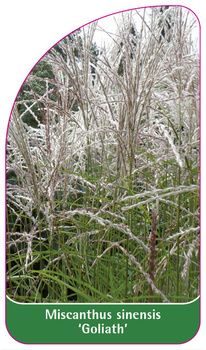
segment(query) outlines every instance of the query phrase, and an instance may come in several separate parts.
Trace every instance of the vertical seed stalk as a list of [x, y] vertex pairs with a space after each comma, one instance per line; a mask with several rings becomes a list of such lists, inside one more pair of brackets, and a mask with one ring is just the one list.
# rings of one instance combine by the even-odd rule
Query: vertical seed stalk
[[[155, 271], [155, 253], [156, 237], [157, 219], [157, 212], [156, 208], [153, 208], [152, 213], [152, 226], [150, 236], [150, 254], [149, 269], [149, 273], [151, 281], [154, 283]], [[149, 286], [149, 294], [152, 298], [153, 295], [152, 282]], [[151, 303], [153, 300], [151, 297], [150, 299]]]

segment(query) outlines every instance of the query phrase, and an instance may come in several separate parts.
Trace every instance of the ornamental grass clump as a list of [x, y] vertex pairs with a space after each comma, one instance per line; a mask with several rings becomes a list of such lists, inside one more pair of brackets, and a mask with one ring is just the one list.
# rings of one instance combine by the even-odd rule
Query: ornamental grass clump
[[116, 24], [116, 31], [108, 34], [108, 44], [99, 48], [95, 35], [101, 28], [101, 20], [90, 24], [64, 38], [47, 53], [27, 78], [17, 98], [9, 124], [7, 139], [7, 295], [18, 302], [130, 302], [187, 302], [199, 296], [199, 53], [194, 41], [194, 30], [197, 25], [197, 19], [189, 10], [176, 6], [166, 6], [132, 10], [113, 16]]

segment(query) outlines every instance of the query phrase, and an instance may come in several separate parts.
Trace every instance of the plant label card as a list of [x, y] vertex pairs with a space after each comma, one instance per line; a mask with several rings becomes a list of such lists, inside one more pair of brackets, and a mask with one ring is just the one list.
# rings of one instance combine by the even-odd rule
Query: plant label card
[[6, 221], [7, 225], [6, 234], [6, 311], [8, 333], [20, 343], [34, 344], [178, 344], [187, 342], [196, 335], [200, 322], [200, 269], [199, 265], [200, 197], [199, 171], [200, 167], [200, 24], [195, 12], [183, 6], [154, 6], [129, 9], [100, 18], [80, 27], [57, 42], [41, 57], [27, 76], [20, 88], [11, 112], [6, 141]]

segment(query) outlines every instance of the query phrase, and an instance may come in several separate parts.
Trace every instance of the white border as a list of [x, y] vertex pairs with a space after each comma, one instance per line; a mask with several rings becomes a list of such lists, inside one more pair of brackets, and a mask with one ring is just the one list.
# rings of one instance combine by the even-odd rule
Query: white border
[[42, 306], [52, 305], [57, 308], [58, 307], [62, 305], [62, 306], [79, 305], [87, 305], [93, 307], [91, 306], [98, 305], [115, 305], [120, 306], [129, 305], [131, 306], [136, 305], [142, 306], [147, 305], [151, 305], [151, 307], [158, 305], [166, 305], [164, 306], [171, 305], [185, 305], [190, 304], [196, 301], [201, 297], [199, 296], [197, 297], [191, 301], [182, 303], [181, 302], [179, 303], [150, 303], [152, 304], [146, 303], [120, 303], [122, 302], [116, 303], [25, 303], [17, 302], [11, 299], [10, 297], [6, 296], [7, 299], [16, 304], [24, 306], [25, 304], [26, 306], [33, 305], [37, 305], [35, 306], [44, 305]]

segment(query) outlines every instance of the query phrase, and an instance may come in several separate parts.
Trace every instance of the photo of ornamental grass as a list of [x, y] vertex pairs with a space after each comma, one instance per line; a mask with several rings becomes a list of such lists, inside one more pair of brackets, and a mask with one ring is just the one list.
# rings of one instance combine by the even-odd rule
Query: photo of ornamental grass
[[[7, 191], [7, 296], [18, 302], [29, 303], [126, 303], [189, 302], [199, 295], [199, 127], [199, 63], [198, 20], [191, 10], [178, 6], [166, 6], [130, 10], [109, 16], [116, 28], [112, 31], [102, 28], [103, 19], [91, 23], [65, 37], [43, 56], [27, 77], [17, 96], [9, 123], [7, 137]], [[99, 35], [103, 38], [100, 46]]]

